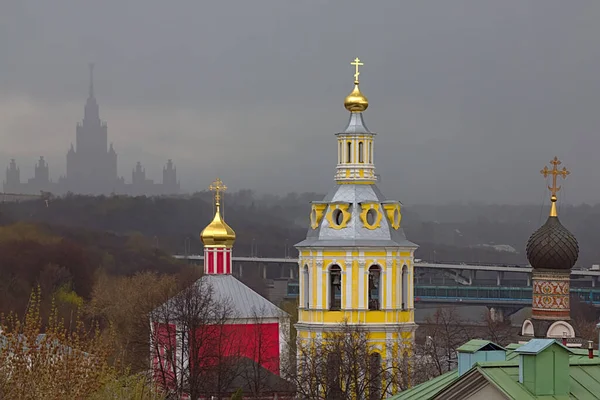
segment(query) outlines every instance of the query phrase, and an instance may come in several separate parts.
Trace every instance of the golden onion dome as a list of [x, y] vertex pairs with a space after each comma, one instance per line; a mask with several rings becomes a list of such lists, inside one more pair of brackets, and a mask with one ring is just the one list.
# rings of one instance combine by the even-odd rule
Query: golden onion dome
[[201, 232], [200, 237], [204, 245], [204, 246], [217, 247], [232, 247], [235, 241], [236, 237], [235, 233], [231, 227], [222, 219], [220, 212], [220, 207], [219, 203], [216, 203], [216, 210], [215, 215], [211, 223]]
[[356, 113], [365, 111], [368, 107], [368, 99], [362, 94], [360, 90], [358, 81], [355, 81], [354, 88], [350, 94], [345, 98], [344, 105], [347, 110], [351, 112]]

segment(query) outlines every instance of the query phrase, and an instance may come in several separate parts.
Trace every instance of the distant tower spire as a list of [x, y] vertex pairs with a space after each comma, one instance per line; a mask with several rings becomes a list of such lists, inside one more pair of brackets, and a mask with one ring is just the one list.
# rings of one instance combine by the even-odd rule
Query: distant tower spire
[[90, 75], [89, 88], [89, 98], [94, 97], [94, 82], [93, 77], [94, 63], [89, 63], [89, 71]]

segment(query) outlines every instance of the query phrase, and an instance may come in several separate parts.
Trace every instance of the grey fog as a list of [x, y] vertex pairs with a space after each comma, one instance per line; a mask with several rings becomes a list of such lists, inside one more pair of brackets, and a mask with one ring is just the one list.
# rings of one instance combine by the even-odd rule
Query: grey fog
[[332, 186], [336, 159], [335, 133], [345, 126], [348, 116], [342, 101], [352, 88], [352, 60], [359, 56], [365, 64], [361, 71], [361, 89], [371, 102], [364, 116], [368, 127], [377, 133], [374, 159], [384, 193], [407, 204], [461, 202], [540, 203], [549, 197], [540, 171], [556, 154], [573, 173], [562, 184], [561, 201], [595, 203], [600, 201], [600, 176], [596, 169], [600, 144], [600, 44], [600, 2], [550, 0], [454, 1], [307, 1], [255, 0], [251, 1], [133, 0], [124, 1], [0, 0], [0, 167], [3, 171], [14, 157], [20, 168], [22, 181], [33, 176], [34, 163], [43, 155], [55, 181], [66, 172], [66, 153], [75, 140], [76, 124], [82, 121], [88, 90], [88, 62], [95, 63], [95, 93], [102, 121], [107, 123], [109, 140], [118, 155], [118, 175], [129, 181], [138, 160], [145, 166], [147, 176], [159, 182], [167, 159], [174, 161], [183, 191], [204, 190], [218, 175], [232, 190], [251, 189], [261, 193], [324, 192]]

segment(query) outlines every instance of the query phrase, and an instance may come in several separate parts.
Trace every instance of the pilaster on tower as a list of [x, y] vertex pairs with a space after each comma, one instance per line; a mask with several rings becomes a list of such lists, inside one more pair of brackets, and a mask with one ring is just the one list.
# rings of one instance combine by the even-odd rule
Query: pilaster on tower
[[354, 83], [354, 87], [352, 91], [345, 99], [344, 106], [350, 113], [349, 121], [345, 129], [341, 132], [336, 134], [338, 142], [338, 155], [335, 179], [338, 184], [355, 184], [359, 183], [370, 184], [374, 184], [377, 179], [375, 174], [375, 170], [373, 157], [374, 153], [374, 139], [375, 133], [371, 132], [365, 125], [362, 113], [368, 108], [368, 100], [361, 92], [359, 86], [359, 66], [365, 65], [357, 58], [350, 64], [355, 66]]
[[223, 193], [227, 188], [218, 177], [208, 188], [214, 192], [215, 215], [212, 221], [200, 234], [204, 247], [204, 274], [232, 274], [232, 249], [236, 236], [234, 231], [223, 219], [220, 211]]

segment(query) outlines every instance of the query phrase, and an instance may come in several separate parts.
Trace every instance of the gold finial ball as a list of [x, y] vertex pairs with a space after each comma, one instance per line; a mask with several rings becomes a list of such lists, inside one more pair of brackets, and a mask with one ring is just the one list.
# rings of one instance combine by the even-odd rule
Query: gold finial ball
[[347, 110], [351, 112], [356, 113], [365, 111], [368, 107], [368, 100], [360, 91], [358, 83], [355, 83], [354, 88], [350, 94], [345, 98], [344, 105]]

